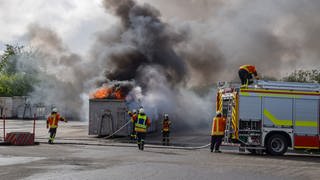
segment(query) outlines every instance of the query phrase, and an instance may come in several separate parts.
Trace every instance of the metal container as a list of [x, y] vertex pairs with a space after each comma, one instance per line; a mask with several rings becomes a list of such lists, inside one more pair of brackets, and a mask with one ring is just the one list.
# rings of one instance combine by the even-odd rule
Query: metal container
[[[89, 135], [95, 135], [102, 136], [111, 135], [127, 123], [130, 119], [130, 118], [127, 112], [130, 109], [127, 104], [125, 100], [111, 99], [89, 99]], [[157, 117], [153, 111], [150, 116], [148, 112], [147, 115], [151, 121], [151, 125], [148, 129], [148, 132], [153, 132], [157, 130], [158, 124], [156, 120], [156, 116]], [[132, 131], [132, 123], [130, 123], [114, 135], [121, 136], [125, 136], [129, 135]]]
[[[102, 136], [109, 135], [113, 133], [123, 126], [129, 119], [129, 118], [126, 112], [127, 108], [126, 104], [124, 100], [106, 99], [90, 99], [89, 102], [89, 135], [97, 135]], [[130, 132], [129, 126], [127, 126], [115, 134], [115, 135], [124, 136], [129, 134]]]

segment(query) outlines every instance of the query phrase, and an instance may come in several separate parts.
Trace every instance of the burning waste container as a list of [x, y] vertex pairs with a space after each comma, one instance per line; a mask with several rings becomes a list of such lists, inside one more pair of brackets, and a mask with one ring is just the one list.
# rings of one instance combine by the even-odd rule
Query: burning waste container
[[[114, 85], [112, 86], [105, 86], [97, 90], [92, 96], [89, 101], [89, 135], [107, 136], [113, 134], [117, 136], [127, 136], [131, 134], [132, 128], [132, 123], [130, 123], [126, 126], [116, 133], [115, 132], [125, 125], [130, 119], [130, 118], [127, 112], [130, 109], [129, 104], [133, 104], [127, 102], [126, 97], [131, 89], [126, 86]], [[151, 116], [151, 126], [148, 131], [151, 132], [155, 131], [157, 126], [155, 125], [156, 121], [153, 118], [156, 116]]]
[[[89, 135], [94, 135], [103, 136], [110, 135], [114, 133], [123, 126], [124, 126], [129, 119], [127, 113], [127, 107], [125, 99], [125, 95], [129, 92], [129, 88], [123, 88], [126, 86], [120, 86], [120, 84], [115, 84], [111, 85], [105, 85], [97, 90], [95, 92], [92, 96], [89, 101]], [[129, 126], [127, 126], [114, 135], [124, 136], [129, 134], [130, 132]]]
[[[96, 135], [103, 136], [112, 134], [124, 125], [126, 124], [129, 119], [128, 115], [127, 114], [127, 108], [125, 100], [121, 99], [90, 99], [89, 102], [89, 135]], [[129, 126], [127, 126], [115, 134], [115, 135], [124, 136], [128, 135], [130, 132]]]

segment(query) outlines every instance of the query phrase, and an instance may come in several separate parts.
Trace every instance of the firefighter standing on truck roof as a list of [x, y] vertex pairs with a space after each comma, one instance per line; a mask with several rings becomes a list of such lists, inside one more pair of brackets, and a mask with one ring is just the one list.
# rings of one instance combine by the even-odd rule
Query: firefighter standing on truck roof
[[145, 113], [143, 108], [140, 108], [139, 111], [138, 115], [136, 116], [134, 120], [135, 124], [135, 130], [137, 137], [137, 142], [139, 150], [143, 150], [144, 148], [144, 141], [146, 136], [147, 130], [147, 129], [151, 124], [150, 120]]
[[222, 140], [224, 136], [226, 124], [226, 121], [224, 117], [223, 117], [221, 112], [217, 112], [217, 114], [215, 118], [214, 116], [212, 123], [211, 140], [211, 144], [210, 149], [212, 153], [214, 149], [215, 151], [213, 152], [220, 153], [222, 152], [219, 149], [220, 146], [222, 142]]
[[243, 86], [245, 87], [253, 83], [252, 77], [252, 73], [254, 75], [255, 79], [259, 80], [259, 79], [255, 66], [251, 65], [244, 65], [240, 66], [238, 74], [239, 74], [239, 79], [240, 77], [242, 88]]
[[58, 112], [57, 108], [53, 108], [51, 114], [47, 119], [47, 129], [49, 128], [50, 137], [49, 138], [48, 142], [49, 144], [53, 144], [56, 133], [58, 126], [58, 122], [61, 121], [67, 122], [67, 121], [63, 116], [62, 118]]
[[168, 114], [164, 114], [164, 119], [162, 125], [162, 137], [163, 135], [162, 144], [165, 145], [169, 145], [169, 143], [170, 130], [171, 120], [170, 122], [169, 118]]
[[135, 140], [136, 138], [135, 126], [135, 122], [134, 119], [136, 119], [137, 114], [137, 110], [135, 109], [133, 109], [132, 112], [130, 110], [128, 113], [130, 117], [130, 119], [133, 125], [132, 126], [132, 131], [130, 135], [131, 139], [131, 140]]

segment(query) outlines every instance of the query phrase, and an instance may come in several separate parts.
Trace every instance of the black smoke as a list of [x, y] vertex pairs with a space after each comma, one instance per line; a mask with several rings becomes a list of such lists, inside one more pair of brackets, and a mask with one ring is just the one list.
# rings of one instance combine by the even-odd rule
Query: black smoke
[[[169, 113], [176, 123], [174, 127], [181, 130], [189, 126], [198, 127], [204, 124], [207, 128], [207, 121], [210, 121], [213, 111], [211, 99], [206, 97], [202, 98], [188, 89], [191, 74], [197, 74], [199, 79], [203, 79], [207, 80], [219, 70], [212, 71], [212, 67], [222, 65], [223, 57], [214, 43], [203, 43], [199, 49], [191, 49], [187, 46], [185, 46], [193, 35], [188, 27], [175, 27], [163, 21], [161, 14], [157, 9], [148, 4], [140, 4], [133, 0], [104, 0], [103, 3], [107, 13], [111, 13], [120, 20], [111, 29], [99, 34], [93, 52], [93, 56], [103, 60], [105, 62], [105, 74], [106, 82], [119, 81], [133, 81], [135, 85], [141, 87], [143, 95], [141, 101], [147, 112], [152, 115], [159, 113], [160, 117], [152, 117], [159, 119], [163, 113]], [[210, 48], [210, 53], [203, 48], [204, 45]], [[115, 34], [114, 29], [118, 30]]]
[[107, 11], [111, 11], [121, 20], [121, 30], [119, 41], [114, 43], [113, 45], [118, 46], [124, 45], [127, 47], [119, 51], [112, 52], [106, 59], [107, 63], [106, 78], [110, 80], [130, 80], [135, 79], [139, 85], [145, 85], [144, 78], [142, 73], [144, 68], [149, 67], [158, 67], [162, 69], [162, 72], [170, 84], [176, 84], [183, 83], [188, 76], [187, 66], [184, 60], [175, 52], [174, 47], [185, 38], [183, 33], [176, 32], [167, 24], [161, 21], [160, 16], [160, 12], [148, 4], [138, 5], [134, 0], [104, 0], [104, 6]]

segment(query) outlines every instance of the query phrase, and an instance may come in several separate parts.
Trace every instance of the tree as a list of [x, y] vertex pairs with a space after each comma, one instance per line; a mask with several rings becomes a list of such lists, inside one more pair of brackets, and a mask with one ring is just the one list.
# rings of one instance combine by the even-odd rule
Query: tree
[[320, 70], [314, 69], [312, 70], [296, 70], [290, 74], [290, 75], [283, 78], [284, 81], [293, 82], [315, 82], [320, 83]]
[[23, 72], [19, 72], [17, 69], [17, 63], [18, 59], [23, 52], [23, 47], [21, 46], [14, 46], [6, 44], [6, 49], [1, 57], [0, 68], [0, 96], [21, 96], [26, 95], [30, 92], [32, 91], [32, 84], [35, 83], [35, 79], [33, 75], [27, 74]]
[[0, 67], [0, 71], [1, 73], [10, 74], [14, 74], [16, 71], [16, 65], [18, 56], [22, 53], [23, 46], [15, 46], [7, 44], [6, 45], [6, 49], [1, 57]]

